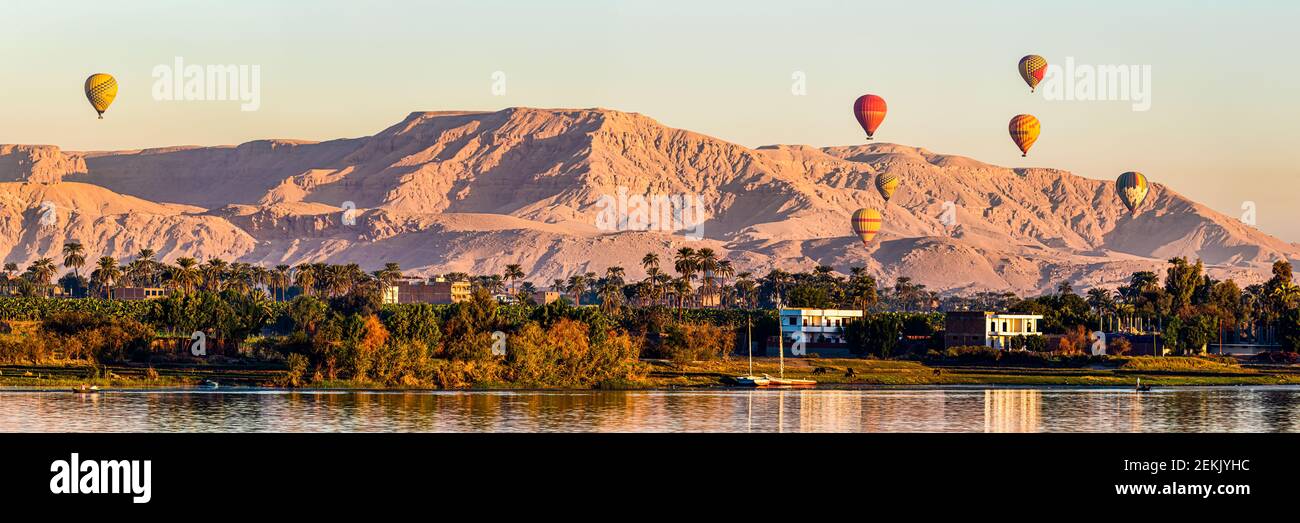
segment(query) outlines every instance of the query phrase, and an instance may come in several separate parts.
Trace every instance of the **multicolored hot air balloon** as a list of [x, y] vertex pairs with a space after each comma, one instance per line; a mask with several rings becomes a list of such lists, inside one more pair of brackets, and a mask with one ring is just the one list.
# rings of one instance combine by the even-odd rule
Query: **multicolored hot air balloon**
[[1041, 127], [1039, 120], [1034, 116], [1026, 114], [1021, 114], [1012, 118], [1009, 125], [1009, 130], [1011, 137], [1022, 152], [1022, 157], [1027, 156], [1027, 152], [1032, 146], [1038, 138]]
[[860, 238], [864, 245], [868, 244], [875, 236], [880, 229], [882, 224], [882, 216], [880, 212], [874, 209], [863, 208], [855, 211], [852, 217], [852, 227], [855, 234]]
[[1136, 209], [1142, 204], [1149, 191], [1149, 185], [1145, 176], [1138, 172], [1125, 172], [1119, 176], [1116, 182], [1116, 190], [1123, 202], [1131, 213], [1136, 213]]
[[872, 139], [875, 132], [885, 117], [887, 110], [886, 102], [881, 97], [870, 94], [860, 96], [854, 103], [853, 108], [854, 115], [861, 126], [866, 133], [869, 140]]
[[875, 183], [876, 188], [885, 201], [889, 202], [900, 183], [898, 176], [891, 173], [884, 173], [877, 176]]
[[1018, 70], [1021, 76], [1024, 80], [1031, 88], [1031, 94], [1044, 77], [1047, 67], [1047, 61], [1042, 57], [1038, 55], [1026, 55], [1020, 59], [1018, 66]]
[[99, 115], [99, 119], [103, 119], [102, 114], [107, 110], [114, 100], [117, 93], [118, 87], [117, 83], [113, 76], [103, 73], [96, 73], [87, 78], [84, 85], [85, 94], [90, 103]]

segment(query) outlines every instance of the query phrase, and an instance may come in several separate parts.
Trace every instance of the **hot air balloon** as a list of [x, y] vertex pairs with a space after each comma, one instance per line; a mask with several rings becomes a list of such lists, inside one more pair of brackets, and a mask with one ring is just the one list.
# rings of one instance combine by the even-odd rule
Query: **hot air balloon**
[[1026, 55], [1020, 59], [1018, 66], [1018, 70], [1021, 76], [1024, 80], [1031, 88], [1031, 94], [1043, 78], [1047, 67], [1047, 62], [1043, 57], [1036, 55]]
[[882, 224], [882, 217], [880, 212], [874, 209], [863, 208], [855, 211], [852, 217], [852, 227], [855, 234], [860, 238], [864, 245], [868, 244], [875, 236], [880, 229]]
[[861, 126], [866, 133], [869, 140], [872, 139], [875, 132], [880, 125], [886, 115], [887, 109], [886, 103], [881, 97], [870, 94], [860, 96], [854, 103], [853, 108], [854, 115]]
[[1021, 114], [1012, 118], [1009, 125], [1009, 130], [1011, 137], [1022, 152], [1022, 157], [1027, 156], [1027, 152], [1037, 139], [1041, 128], [1039, 120], [1034, 116], [1026, 114]]
[[1143, 174], [1131, 171], [1121, 174], [1116, 181], [1116, 190], [1123, 202], [1131, 213], [1136, 213], [1136, 209], [1142, 204], [1149, 191], [1149, 185], [1147, 180]]
[[87, 78], [84, 85], [85, 94], [93, 108], [99, 113], [99, 119], [103, 119], [102, 114], [107, 110], [114, 100], [118, 89], [117, 83], [113, 76], [103, 73], [96, 73]]
[[875, 183], [876, 188], [886, 202], [889, 202], [900, 183], [898, 176], [894, 174], [884, 173], [877, 176]]

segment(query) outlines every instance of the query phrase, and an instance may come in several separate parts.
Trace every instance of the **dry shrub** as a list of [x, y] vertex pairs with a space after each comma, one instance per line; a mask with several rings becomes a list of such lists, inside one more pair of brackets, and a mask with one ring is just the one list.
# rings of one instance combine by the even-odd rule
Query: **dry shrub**
[[1068, 330], [1065, 335], [1061, 338], [1056, 353], [1063, 355], [1073, 355], [1089, 353], [1091, 344], [1088, 333], [1084, 327], [1080, 325]]
[[728, 358], [734, 346], [734, 330], [707, 323], [685, 322], [667, 326], [661, 340], [659, 351], [661, 356], [679, 363], [695, 361], [708, 361]]

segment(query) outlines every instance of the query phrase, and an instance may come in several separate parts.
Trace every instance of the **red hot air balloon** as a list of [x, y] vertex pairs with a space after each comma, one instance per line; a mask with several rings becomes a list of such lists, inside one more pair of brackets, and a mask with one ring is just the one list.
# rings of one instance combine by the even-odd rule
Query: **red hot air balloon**
[[851, 224], [854, 234], [858, 236], [864, 246], [870, 243], [880, 229], [883, 221], [881, 213], [876, 209], [863, 208], [854, 212], [851, 219]]
[[866, 133], [868, 139], [872, 139], [875, 132], [882, 122], [885, 117], [887, 110], [886, 102], [880, 97], [869, 93], [858, 98], [853, 105], [853, 111], [855, 117]]

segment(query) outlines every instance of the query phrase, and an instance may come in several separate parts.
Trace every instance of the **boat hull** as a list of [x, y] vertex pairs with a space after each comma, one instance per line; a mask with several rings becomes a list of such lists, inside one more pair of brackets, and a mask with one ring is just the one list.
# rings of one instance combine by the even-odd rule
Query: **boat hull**
[[740, 386], [761, 388], [769, 385], [771, 380], [767, 378], [754, 376], [741, 376], [732, 378], [735, 383]]

